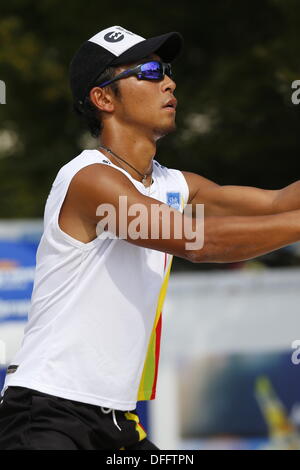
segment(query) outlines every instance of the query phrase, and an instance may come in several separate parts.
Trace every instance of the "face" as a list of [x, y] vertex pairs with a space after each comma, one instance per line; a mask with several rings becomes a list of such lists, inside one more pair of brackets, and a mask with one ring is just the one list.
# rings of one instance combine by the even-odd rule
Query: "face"
[[[147, 133], [156, 140], [176, 129], [175, 119], [176, 113], [176, 101], [173, 94], [176, 87], [175, 82], [165, 74], [163, 81], [156, 81], [140, 80], [134, 76], [119, 80], [117, 83], [120, 91], [119, 96], [114, 99], [114, 117], [119, 123], [127, 126], [134, 127], [139, 131]], [[117, 74], [127, 69], [139, 64], [145, 61], [141, 61], [134, 64], [118, 68]], [[159, 56], [152, 54], [147, 60], [161, 60]]]

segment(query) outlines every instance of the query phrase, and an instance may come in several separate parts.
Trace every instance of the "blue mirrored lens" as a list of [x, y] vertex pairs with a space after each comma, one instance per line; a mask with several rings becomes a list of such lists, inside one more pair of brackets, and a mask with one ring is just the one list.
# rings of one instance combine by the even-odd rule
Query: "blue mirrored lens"
[[157, 80], [161, 80], [163, 77], [163, 67], [161, 63], [160, 62], [156, 62], [152, 61], [154, 62], [148, 62], [144, 64], [141, 65], [141, 71], [144, 78]]

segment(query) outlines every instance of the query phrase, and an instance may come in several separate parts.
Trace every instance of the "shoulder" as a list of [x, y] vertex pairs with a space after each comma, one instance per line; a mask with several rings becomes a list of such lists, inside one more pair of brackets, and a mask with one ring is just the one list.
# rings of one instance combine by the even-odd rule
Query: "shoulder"
[[72, 187], [74, 191], [78, 191], [81, 193], [89, 194], [95, 191], [100, 192], [104, 192], [109, 190], [109, 192], [133, 187], [133, 185], [127, 177], [122, 172], [110, 165], [100, 162], [98, 163], [92, 163], [82, 168], [77, 172], [72, 180], [70, 187]]

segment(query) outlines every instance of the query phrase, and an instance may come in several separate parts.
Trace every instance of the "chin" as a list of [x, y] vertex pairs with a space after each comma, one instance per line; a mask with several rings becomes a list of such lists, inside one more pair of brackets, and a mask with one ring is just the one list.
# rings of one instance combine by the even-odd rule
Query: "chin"
[[154, 135], [156, 136], [156, 140], [157, 140], [171, 133], [176, 131], [176, 125], [175, 120], [170, 126], [170, 124], [167, 126], [154, 129]]

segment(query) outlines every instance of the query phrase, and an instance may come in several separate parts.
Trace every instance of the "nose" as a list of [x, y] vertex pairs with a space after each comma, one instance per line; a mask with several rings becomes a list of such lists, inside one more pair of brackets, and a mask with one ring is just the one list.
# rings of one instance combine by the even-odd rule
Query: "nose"
[[162, 83], [162, 91], [164, 92], [169, 91], [173, 94], [176, 88], [176, 84], [174, 80], [167, 75], [165, 75], [163, 80]]

